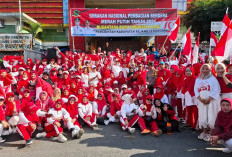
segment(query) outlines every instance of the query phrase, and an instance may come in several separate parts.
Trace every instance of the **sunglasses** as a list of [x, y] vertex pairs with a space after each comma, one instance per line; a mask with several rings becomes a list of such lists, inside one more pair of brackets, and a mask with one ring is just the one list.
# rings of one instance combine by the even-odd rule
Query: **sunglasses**
[[0, 99], [0, 102], [4, 101], [4, 99]]
[[146, 100], [151, 101], [153, 100], [148, 98], [148, 99]]
[[98, 97], [102, 97], [102, 95], [98, 95]]

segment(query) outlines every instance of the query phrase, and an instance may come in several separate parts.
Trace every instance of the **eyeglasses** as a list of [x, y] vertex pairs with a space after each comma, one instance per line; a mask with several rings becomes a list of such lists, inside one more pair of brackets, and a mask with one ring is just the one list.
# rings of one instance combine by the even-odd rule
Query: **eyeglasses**
[[153, 100], [149, 98], [146, 100], [151, 101]]
[[102, 97], [102, 95], [98, 95], [98, 97]]

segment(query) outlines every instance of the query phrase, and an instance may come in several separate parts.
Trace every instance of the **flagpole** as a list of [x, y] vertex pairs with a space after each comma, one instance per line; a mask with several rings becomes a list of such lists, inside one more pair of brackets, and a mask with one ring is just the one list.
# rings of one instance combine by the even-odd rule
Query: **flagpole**
[[165, 44], [168, 38], [168, 34], [162, 46], [162, 48]]
[[174, 50], [174, 51], [170, 57], [168, 58], [171, 58], [174, 54], [175, 56], [175, 53], [177, 49], [180, 45], [180, 43], [178, 43], [175, 49]]
[[211, 61], [211, 45], [209, 43], [209, 61]]

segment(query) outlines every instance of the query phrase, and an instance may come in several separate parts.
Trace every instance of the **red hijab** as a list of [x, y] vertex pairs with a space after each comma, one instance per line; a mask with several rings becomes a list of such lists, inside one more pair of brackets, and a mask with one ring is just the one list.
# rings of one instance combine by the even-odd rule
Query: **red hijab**
[[191, 96], [192, 96], [196, 95], [194, 93], [194, 88], [196, 77], [194, 71], [192, 67], [188, 67], [184, 70], [186, 71], [186, 69], [190, 69], [192, 71], [192, 75], [190, 76], [186, 76], [185, 74], [185, 78], [183, 86], [182, 93], [185, 94], [187, 92], [189, 92]]
[[119, 75], [116, 79], [118, 82], [119, 86], [120, 86], [126, 83], [126, 78], [124, 76], [123, 72], [121, 71], [120, 70]]
[[175, 90], [179, 92], [183, 87], [184, 79], [184, 74], [183, 70], [179, 69], [175, 72], [180, 75], [178, 76], [180, 77], [176, 77], [176, 75], [173, 79], [173, 83]]
[[[56, 111], [60, 111], [62, 108], [64, 104], [63, 100], [61, 99], [57, 99], [59, 100], [56, 100], [54, 107], [54, 108]], [[56, 104], [58, 103], [59, 101], [61, 103], [61, 107], [57, 108]]]
[[[67, 88], [66, 87], [63, 91], [61, 98], [62, 97], [63, 98], [67, 98], [68, 99], [71, 93], [71, 91]], [[70, 93], [66, 96], [65, 94], [64, 96], [64, 91], [68, 91]]]
[[78, 90], [82, 89], [82, 93], [80, 95], [79, 91], [77, 95], [78, 101], [78, 103], [82, 102], [84, 93], [84, 88], [82, 87], [81, 86]]
[[[86, 93], [85, 95], [83, 95], [82, 103], [83, 105], [87, 105], [89, 102], [89, 97]], [[83, 102], [84, 97], [86, 97], [88, 99], [86, 103]]]
[[160, 88], [161, 91], [159, 92], [157, 92], [157, 89], [155, 94], [153, 94], [153, 98], [156, 99], [157, 99], [161, 100], [165, 94], [164, 90], [162, 85], [157, 85], [156, 88]]
[[[50, 77], [53, 83], [56, 82], [57, 82], [57, 74], [58, 72], [56, 68], [53, 68], [52, 70], [51, 68]], [[53, 70], [54, 71], [56, 72], [54, 76], [53, 74]]]
[[[152, 106], [152, 102], [151, 104], [147, 104], [145, 100], [144, 104], [147, 108], [147, 111], [151, 111]], [[149, 95], [146, 97], [146, 101], [147, 99], [151, 99], [152, 100], [151, 103], [153, 100], [153, 97], [150, 95]]]
[[218, 135], [219, 137], [220, 138], [226, 141], [230, 139], [232, 135], [231, 131], [232, 125], [232, 99], [228, 98], [225, 98], [221, 100], [221, 104], [224, 101], [229, 102], [231, 106], [231, 108], [230, 112], [226, 113], [222, 111], [219, 112], [217, 116], [217, 118], [215, 124], [215, 129], [213, 135]]
[[[95, 89], [93, 85], [90, 85], [88, 89], [89, 102], [90, 101], [94, 101], [95, 99]], [[92, 92], [91, 90], [92, 88]]]
[[104, 106], [108, 105], [107, 104], [107, 102], [106, 101], [103, 93], [99, 93], [97, 94], [102, 96], [102, 99], [100, 100], [98, 99], [95, 101], [98, 105], [98, 111], [102, 111]]
[[[78, 93], [78, 88], [76, 83], [73, 79], [70, 83], [70, 89], [71, 93], [75, 95], [75, 97]], [[75, 87], [72, 86], [72, 84], [75, 84]]]

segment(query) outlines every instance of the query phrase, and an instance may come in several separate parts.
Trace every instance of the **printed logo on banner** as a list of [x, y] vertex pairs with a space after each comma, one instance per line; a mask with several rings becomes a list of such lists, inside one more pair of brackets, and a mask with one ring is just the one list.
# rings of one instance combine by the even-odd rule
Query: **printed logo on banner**
[[165, 36], [170, 34], [171, 29], [177, 18], [177, 9], [100, 9], [74, 8], [70, 10], [71, 14], [71, 32], [72, 36], [109, 36], [107, 37], [114, 36]]

